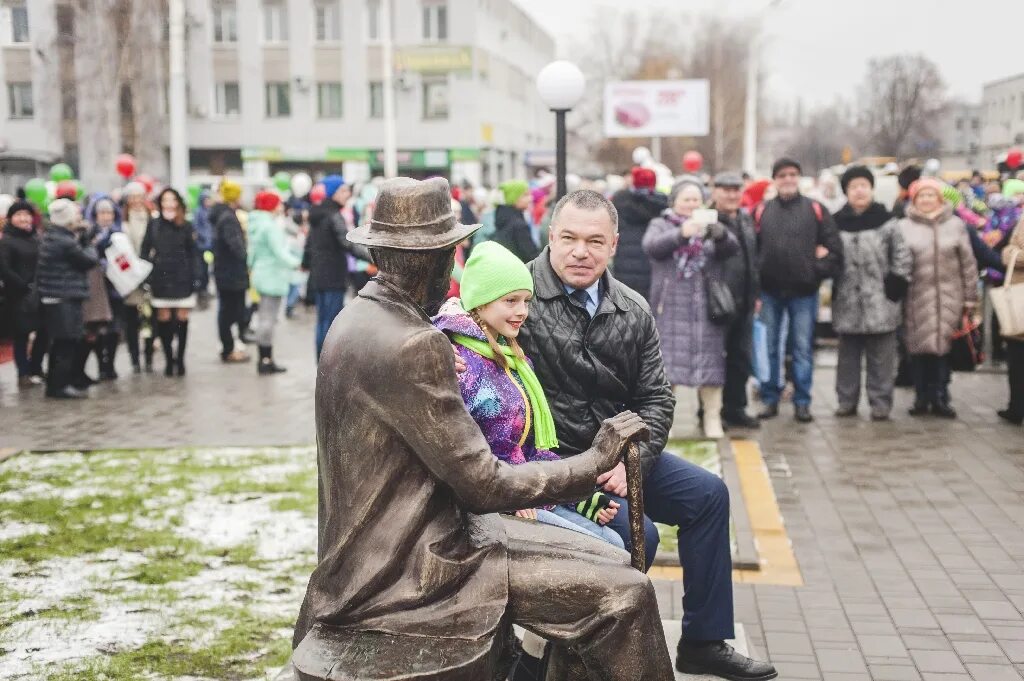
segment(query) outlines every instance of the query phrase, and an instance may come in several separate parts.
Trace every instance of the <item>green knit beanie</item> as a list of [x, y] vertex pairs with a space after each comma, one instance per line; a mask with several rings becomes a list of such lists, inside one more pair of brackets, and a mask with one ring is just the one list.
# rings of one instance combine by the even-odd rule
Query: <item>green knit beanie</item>
[[513, 205], [525, 194], [529, 191], [529, 186], [527, 182], [520, 180], [510, 180], [501, 184], [499, 188], [503, 193], [505, 205]]
[[494, 301], [514, 291], [527, 290], [532, 294], [534, 290], [533, 278], [525, 265], [515, 254], [496, 242], [484, 242], [474, 247], [465, 265], [460, 284], [460, 293], [464, 309], [469, 311]]

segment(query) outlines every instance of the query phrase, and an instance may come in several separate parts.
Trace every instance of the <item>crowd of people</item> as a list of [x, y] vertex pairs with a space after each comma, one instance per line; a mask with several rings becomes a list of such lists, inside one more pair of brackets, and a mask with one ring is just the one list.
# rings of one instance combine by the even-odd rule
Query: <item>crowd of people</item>
[[[876, 170], [852, 165], [838, 178], [825, 176], [809, 188], [798, 161], [780, 158], [764, 180], [725, 171], [714, 176], [684, 175], [665, 194], [652, 168], [637, 166], [621, 180], [573, 181], [608, 196], [618, 212], [619, 234], [611, 269], [616, 278], [646, 299], [654, 312], [670, 384], [697, 389], [704, 434], [717, 439], [729, 428], [757, 428], [761, 419], [774, 418], [790, 382], [796, 420], [810, 422], [813, 354], [823, 281], [831, 281], [831, 322], [838, 339], [837, 416], [856, 416], [864, 381], [872, 420], [890, 417], [895, 385], [902, 380], [915, 386], [914, 415], [956, 416], [949, 387], [951, 346], [978, 317], [981, 285], [1001, 283], [1013, 255], [1020, 247], [1024, 180], [1009, 176], [987, 179], [979, 173], [952, 186], [912, 165], [899, 172], [900, 194], [891, 207], [875, 199]], [[279, 317], [292, 317], [301, 300], [316, 308], [315, 357], [319, 357], [327, 331], [352, 290], [358, 290], [376, 272], [367, 249], [348, 241], [346, 234], [371, 218], [379, 179], [354, 187], [338, 174], [321, 178], [323, 198], [315, 202], [267, 188], [245, 198], [242, 186], [229, 178], [202, 194], [193, 212], [171, 186], [150, 193], [138, 182], [87, 197], [59, 196], [43, 210], [19, 196], [0, 195], [0, 270], [3, 335], [11, 338], [19, 385], [26, 389], [45, 382], [48, 397], [83, 398], [95, 382], [116, 379], [115, 358], [123, 341], [135, 373], [153, 371], [156, 348], [161, 349], [165, 376], [185, 376], [190, 310], [208, 305], [215, 286], [221, 360], [231, 364], [251, 362], [248, 346], [256, 345], [261, 376], [284, 372], [272, 353]], [[536, 259], [547, 241], [555, 184], [550, 175], [509, 181], [493, 190], [453, 187], [452, 209], [466, 224], [483, 223], [477, 234], [458, 246], [450, 293], [457, 297], [467, 259], [482, 242], [495, 241], [525, 263]], [[1024, 422], [1024, 338], [999, 338], [999, 328], [988, 329], [1008, 366], [1010, 402], [999, 416], [1012, 423]], [[119, 291], [106, 276], [113, 234], [125, 234], [132, 254], [153, 267], [132, 291]], [[751, 376], [763, 408], [755, 415], [747, 411]], [[95, 374], [86, 368], [95, 354]]]

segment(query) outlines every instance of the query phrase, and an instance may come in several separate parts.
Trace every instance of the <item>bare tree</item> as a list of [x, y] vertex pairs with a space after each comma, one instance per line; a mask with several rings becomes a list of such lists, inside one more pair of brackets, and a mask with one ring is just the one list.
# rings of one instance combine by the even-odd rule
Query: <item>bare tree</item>
[[936, 118], [944, 104], [945, 85], [936, 65], [922, 55], [894, 55], [870, 60], [866, 76], [859, 93], [861, 126], [866, 136], [867, 146], [876, 153], [902, 158], [912, 144], [930, 140]]
[[167, 178], [169, 169], [167, 151], [168, 130], [164, 103], [167, 96], [167, 62], [163, 32], [167, 15], [166, 3], [162, 0], [132, 0], [129, 24], [129, 38], [131, 49], [130, 92], [134, 126], [133, 150], [140, 170], [158, 178]]
[[816, 172], [842, 162], [843, 150], [856, 135], [842, 115], [841, 106], [837, 104], [810, 113], [806, 122], [795, 130], [788, 143], [781, 148], [782, 154], [799, 160], [806, 172]]

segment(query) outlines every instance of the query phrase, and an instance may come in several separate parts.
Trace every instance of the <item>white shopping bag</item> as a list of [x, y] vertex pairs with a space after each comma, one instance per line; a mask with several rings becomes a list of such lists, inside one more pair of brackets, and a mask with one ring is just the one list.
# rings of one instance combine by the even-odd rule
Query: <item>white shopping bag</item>
[[1018, 258], [1021, 254], [1021, 249], [1016, 249], [1007, 270], [1004, 285], [991, 289], [989, 294], [995, 312], [999, 321], [1001, 335], [1008, 338], [1024, 337], [1024, 284], [1020, 283], [1011, 285], [1010, 281], [1013, 276]]
[[120, 232], [115, 232], [110, 238], [110, 246], [106, 249], [105, 254], [107, 261], [106, 275], [117, 291], [123, 298], [136, 289], [144, 282], [151, 272], [153, 267], [151, 263], [138, 257], [133, 248], [128, 236]]

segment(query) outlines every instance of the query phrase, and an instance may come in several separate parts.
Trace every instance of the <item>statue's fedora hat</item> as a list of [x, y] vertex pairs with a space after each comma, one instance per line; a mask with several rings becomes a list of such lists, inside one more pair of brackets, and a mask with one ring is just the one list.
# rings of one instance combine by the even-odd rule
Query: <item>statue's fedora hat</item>
[[347, 237], [352, 242], [368, 246], [412, 250], [435, 250], [453, 246], [461, 242], [480, 228], [480, 224], [468, 225], [459, 224], [452, 210], [450, 188], [446, 179], [434, 178], [423, 181], [400, 177], [385, 181], [380, 188], [370, 223], [348, 233]]

